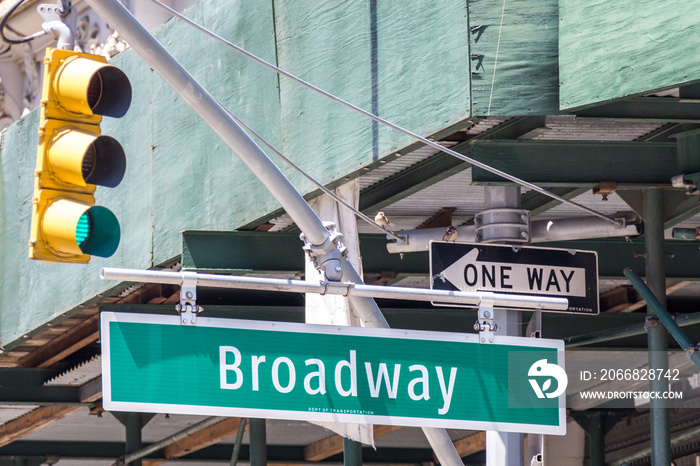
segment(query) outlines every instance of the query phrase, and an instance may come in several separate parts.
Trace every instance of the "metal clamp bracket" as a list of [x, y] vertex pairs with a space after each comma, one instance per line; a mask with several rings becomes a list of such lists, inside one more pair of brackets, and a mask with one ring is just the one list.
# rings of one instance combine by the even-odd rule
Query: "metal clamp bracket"
[[512, 243], [526, 243], [530, 241], [530, 211], [523, 209], [498, 208], [494, 209], [489, 209], [476, 214], [474, 218], [475, 228], [475, 235], [477, 243], [489, 243], [506, 241]]
[[202, 307], [197, 305], [196, 301], [197, 297], [197, 293], [196, 288], [198, 279], [196, 272], [189, 272], [185, 271], [181, 273], [182, 277], [182, 281], [180, 293], [180, 301], [176, 306], [176, 311], [180, 314], [181, 320], [181, 325], [196, 325], [196, 317], [198, 313], [203, 311]]
[[655, 316], [646, 316], [644, 326], [645, 330], [651, 327], [656, 327], [659, 322], [659, 318]]
[[311, 244], [303, 233], [300, 234], [300, 238], [304, 243], [303, 249], [306, 252], [316, 269], [323, 273], [326, 280], [336, 282], [342, 279], [341, 257], [345, 256], [347, 249], [342, 240], [342, 234], [337, 231], [335, 222], [323, 222], [323, 225], [329, 230], [330, 234], [326, 241], [320, 245]]
[[75, 40], [73, 32], [75, 29], [77, 15], [76, 9], [71, 7], [71, 1], [60, 1], [56, 4], [41, 4], [37, 6], [37, 11], [44, 21], [42, 25], [42, 29], [58, 41], [56, 48], [68, 50], [72, 50], [74, 46]]
[[319, 294], [323, 295], [327, 294], [329, 289], [332, 288], [341, 289], [345, 289], [345, 293], [340, 295], [347, 298], [350, 294], [350, 290], [355, 287], [355, 283], [349, 282], [333, 282], [323, 281], [319, 283], [324, 287], [324, 291]]
[[484, 297], [479, 304], [478, 313], [478, 320], [474, 325], [474, 329], [479, 332], [479, 342], [491, 344], [494, 343], [494, 333], [499, 329], [493, 318], [494, 313], [493, 306], [494, 301], [492, 298]]

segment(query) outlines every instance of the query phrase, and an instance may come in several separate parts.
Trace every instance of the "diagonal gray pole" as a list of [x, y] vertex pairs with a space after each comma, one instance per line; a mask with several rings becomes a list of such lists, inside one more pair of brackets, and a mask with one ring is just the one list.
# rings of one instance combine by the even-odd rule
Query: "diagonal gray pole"
[[[130, 45], [234, 152], [251, 170], [278, 201], [313, 245], [321, 246], [329, 240], [330, 234], [311, 208], [278, 168], [214, 98], [198, 83], [132, 15], [118, 0], [86, 0], [91, 8], [118, 32]], [[422, 429], [441, 463], [450, 466], [463, 464], [445, 429], [427, 428]], [[350, 298], [352, 305], [367, 327], [388, 327], [388, 323], [372, 298]], [[342, 279], [356, 283], [362, 283], [361, 277], [345, 257], [340, 256]]]
[[[89, 5], [122, 35], [133, 48], [227, 145], [251, 170], [278, 201], [299, 227], [311, 244], [318, 246], [326, 244], [330, 236], [327, 229], [303, 198], [279, 169], [260, 148], [230, 116], [227, 112], [138, 22], [117, 0], [90, 0]], [[353, 304], [367, 326], [380, 327], [388, 326], [385, 319], [373, 300], [364, 298], [353, 299]], [[344, 280], [358, 283], [359, 276], [344, 258], [339, 258]]]

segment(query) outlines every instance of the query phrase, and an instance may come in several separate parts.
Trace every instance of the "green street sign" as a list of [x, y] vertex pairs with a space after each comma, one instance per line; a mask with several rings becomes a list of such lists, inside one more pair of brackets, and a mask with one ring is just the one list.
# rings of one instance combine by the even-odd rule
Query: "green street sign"
[[563, 341], [497, 336], [494, 344], [479, 343], [477, 334], [470, 334], [284, 323], [198, 317], [196, 326], [181, 326], [179, 316], [105, 312], [100, 315], [103, 370], [103, 403], [106, 410], [368, 423], [373, 424], [539, 433], [565, 435], [565, 395], [566, 377], [563, 370], [564, 348]]

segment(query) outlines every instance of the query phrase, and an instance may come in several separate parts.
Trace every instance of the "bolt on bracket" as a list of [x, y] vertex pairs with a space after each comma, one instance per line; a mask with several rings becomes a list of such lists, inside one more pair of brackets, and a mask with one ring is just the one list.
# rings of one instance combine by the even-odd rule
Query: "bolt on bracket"
[[654, 316], [646, 316], [644, 326], [645, 330], [651, 327], [656, 327], [657, 325], [660, 321], [658, 317]]
[[491, 344], [494, 343], [494, 333], [498, 330], [498, 326], [493, 319], [494, 312], [493, 307], [493, 299], [483, 298], [479, 304], [478, 313], [478, 319], [474, 325], [474, 329], [479, 332], [479, 342]]
[[197, 295], [196, 286], [198, 281], [196, 272], [191, 272], [181, 271], [182, 281], [180, 293], [180, 301], [176, 306], [176, 311], [180, 314], [181, 320], [181, 325], [196, 325], [196, 317], [198, 313], [203, 311], [203, 308], [196, 303]]
[[324, 279], [328, 281], [340, 281], [342, 278], [341, 258], [346, 255], [347, 249], [342, 240], [342, 233], [338, 232], [334, 222], [325, 222], [324, 220], [323, 225], [329, 230], [330, 234], [326, 241], [320, 245], [311, 244], [303, 232], [300, 235], [300, 239], [305, 242], [303, 248], [316, 269], [324, 275]]

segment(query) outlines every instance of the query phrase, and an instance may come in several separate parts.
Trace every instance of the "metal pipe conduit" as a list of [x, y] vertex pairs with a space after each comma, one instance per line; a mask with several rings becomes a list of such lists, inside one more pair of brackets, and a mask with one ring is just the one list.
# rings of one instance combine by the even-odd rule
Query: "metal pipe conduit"
[[[568, 306], [568, 299], [545, 296], [515, 295], [487, 292], [466, 292], [399, 287], [393, 287], [359, 284], [347, 282], [308, 282], [299, 280], [205, 274], [195, 273], [198, 287], [237, 289], [340, 295], [348, 297], [353, 296], [404, 300], [427, 301], [435, 301], [458, 304], [466, 304], [478, 306], [483, 299], [493, 300], [494, 307], [536, 309], [566, 310]], [[101, 279], [120, 281], [182, 285], [183, 274], [179, 272], [115, 268], [102, 268]]]
[[652, 291], [632, 269], [626, 267], [623, 272], [641, 296], [647, 301], [648, 307], [653, 313], [663, 324], [684, 351], [685, 350], [693, 363], [700, 369], [700, 353], [695, 350], [695, 346], [688, 336], [682, 330], [679, 325], [661, 303]]
[[[617, 226], [595, 217], [578, 217], [559, 219], [532, 221], [530, 229], [530, 243], [593, 238], [614, 237], [636, 236], [640, 233], [638, 225], [631, 223], [636, 221], [636, 216], [618, 217], [625, 226]], [[405, 238], [404, 243], [391, 242], [386, 245], [389, 253], [428, 251], [430, 241], [441, 241], [445, 231], [445, 227], [415, 230], [403, 230], [395, 233]], [[457, 227], [458, 234], [457, 243], [476, 243], [475, 225], [463, 225]]]

